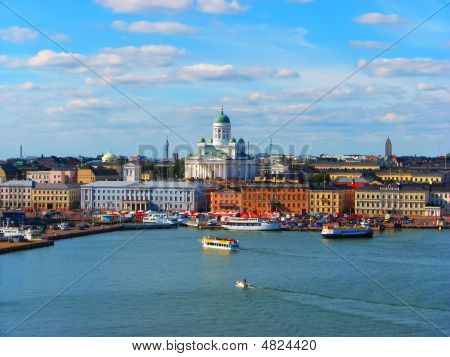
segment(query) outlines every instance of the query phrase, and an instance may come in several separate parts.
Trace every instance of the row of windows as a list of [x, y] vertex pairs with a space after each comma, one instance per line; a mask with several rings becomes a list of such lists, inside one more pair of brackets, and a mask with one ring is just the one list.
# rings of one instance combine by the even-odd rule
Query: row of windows
[[418, 195], [406, 194], [363, 194], [357, 193], [356, 196], [357, 199], [413, 199], [417, 200], [419, 199], [423, 199], [426, 197], [422, 194]]
[[306, 194], [300, 195], [299, 193], [298, 195], [294, 194], [293, 195], [289, 194], [258, 194], [243, 194], [242, 197], [243, 200], [267, 200], [265, 199], [272, 200], [270, 199], [276, 200], [274, 199], [283, 200], [301, 200], [306, 201], [307, 197]]
[[[123, 193], [127, 194], [146, 193], [151, 192], [148, 190], [141, 190], [125, 189], [127, 190], [121, 189], [123, 190], [115, 189], [99, 189], [94, 191], [94, 192], [99, 193], [116, 193], [123, 194]], [[157, 189], [152, 191], [156, 194], [178, 194], [182, 195], [185, 191], [171, 190], [163, 190]], [[191, 191], [187, 191], [188, 196], [190, 192]]]
[[389, 207], [398, 208], [396, 207], [403, 208], [422, 208], [426, 205], [423, 203], [419, 203], [415, 202], [415, 203], [408, 202], [404, 203], [400, 202], [392, 202], [384, 204], [383, 204], [379, 202], [356, 202], [356, 207]]
[[261, 192], [261, 190], [267, 191], [270, 192], [298, 192], [302, 193], [305, 192], [305, 189], [289, 188], [282, 188], [264, 187], [263, 189], [261, 188], [248, 188], [244, 187], [243, 190], [244, 188], [246, 192]]
[[15, 188], [11, 189], [6, 188], [2, 188], [1, 191], [3, 193], [9, 193], [7, 192], [14, 193], [21, 193], [25, 192], [26, 193], [30, 193], [31, 191], [32, 190], [28, 188], [28, 189]]
[[[382, 214], [386, 213], [386, 210], [361, 209], [356, 212], [359, 214]], [[409, 211], [397, 211], [396, 214], [408, 216], [422, 216], [424, 211], [411, 211], [407, 210]]]

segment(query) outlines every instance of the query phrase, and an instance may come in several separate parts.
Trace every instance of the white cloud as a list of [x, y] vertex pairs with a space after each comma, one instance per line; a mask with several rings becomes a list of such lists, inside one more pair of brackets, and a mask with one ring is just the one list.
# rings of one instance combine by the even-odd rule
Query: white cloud
[[[21, 64], [30, 67], [68, 67], [81, 66], [74, 58], [75, 57], [83, 61], [85, 57], [79, 54], [75, 53], [56, 52], [52, 50], [40, 50], [35, 56], [31, 57]], [[21, 66], [20, 61], [14, 61], [14, 66]]]
[[388, 112], [383, 116], [379, 118], [381, 122], [392, 123], [403, 122], [407, 119], [405, 115], [395, 114], [397, 113], [392, 112]]
[[188, 51], [169, 45], [145, 45], [140, 47], [128, 46], [117, 48], [105, 48], [99, 55], [91, 57], [91, 64], [100, 66], [109, 65], [138, 66], [146, 67], [153, 66], [164, 66], [171, 63], [178, 58], [186, 55]]
[[46, 108], [45, 111], [46, 114], [57, 114], [68, 111], [87, 110], [103, 110], [108, 109], [112, 106], [112, 102], [108, 100], [104, 100], [96, 98], [84, 98], [80, 99], [74, 99], [69, 101], [63, 106], [55, 106]]
[[49, 107], [45, 109], [45, 113], [50, 115], [60, 113], [64, 111], [64, 108], [62, 107]]
[[170, 10], [174, 11], [184, 10], [188, 8], [192, 5], [192, 0], [94, 0], [98, 3], [102, 5], [111, 9], [116, 12], [123, 13], [148, 12], [162, 10]]
[[89, 98], [85, 99], [75, 99], [70, 101], [66, 104], [66, 108], [69, 109], [101, 109], [107, 107], [111, 105], [110, 101], [101, 100], [97, 98]]
[[[391, 86], [379, 83], [364, 84], [352, 83], [347, 83], [339, 87], [327, 96], [327, 99], [332, 100], [361, 100], [378, 99], [388, 97], [389, 99], [402, 97], [405, 93], [401, 87]], [[289, 101], [294, 100], [299, 102], [303, 101], [310, 102], [322, 96], [327, 90], [327, 88], [313, 87], [301, 87], [297, 88], [292, 88], [271, 92], [262, 92], [254, 91], [249, 94], [248, 99], [253, 102], [258, 101]]]
[[5, 41], [17, 43], [24, 43], [24, 42], [37, 39], [38, 35], [38, 33], [37, 32], [30, 29], [16, 26], [15, 26], [8, 28], [4, 29], [0, 29], [0, 39], [1, 39]]
[[104, 48], [99, 54], [87, 56], [75, 53], [56, 52], [52, 50], [41, 50], [36, 55], [24, 60], [20, 59], [5, 59], [5, 63], [10, 67], [14, 67], [18, 68], [22, 67], [46, 69], [51, 68], [63, 68], [73, 73], [84, 73], [89, 70], [81, 63], [85, 63], [106, 75], [120, 67], [140, 67], [145, 68], [157, 66], [165, 66], [171, 64], [174, 60], [187, 54], [186, 50], [167, 45], [145, 45], [140, 47], [128, 46], [117, 48]]
[[222, 14], [233, 14], [243, 12], [247, 10], [247, 7], [243, 6], [236, 0], [197, 0], [197, 7], [199, 11], [207, 13]]
[[420, 91], [432, 91], [443, 90], [447, 90], [447, 88], [446, 87], [437, 85], [432, 83], [418, 82], [416, 85], [416, 89]]
[[404, 20], [400, 18], [400, 16], [395, 14], [387, 15], [379, 13], [366, 13], [354, 18], [354, 21], [358, 23], [367, 25], [380, 24], [399, 24], [404, 22]]
[[66, 42], [70, 41], [70, 37], [67, 35], [63, 33], [54, 33], [56, 34], [51, 34], [50, 36], [54, 41], [61, 42]]
[[31, 90], [36, 88], [36, 85], [32, 82], [26, 82], [24, 83], [23, 83], [19, 85], [19, 89], [26, 90]]
[[383, 42], [375, 41], [350, 41], [349, 45], [352, 47], [356, 48], [367, 49], [382, 49], [388, 46], [388, 44]]
[[[370, 75], [381, 77], [396, 76], [410, 76], [433, 75], [439, 75], [450, 74], [450, 61], [446, 60], [436, 60], [429, 58], [379, 58], [368, 64], [364, 70], [368, 71]], [[358, 60], [358, 67], [365, 65], [367, 63], [365, 59]]]
[[290, 69], [284, 68], [282, 68], [277, 71], [275, 76], [279, 78], [298, 78], [300, 77], [298, 72]]
[[[285, 79], [299, 78], [298, 72], [286, 68], [278, 69], [267, 67], [236, 67], [230, 64], [225, 64], [221, 65], [206, 63], [198, 63], [196, 64], [175, 68], [165, 73], [147, 74], [149, 73], [129, 73], [106, 76], [107, 81], [117, 84], [151, 84], [185, 83], [192, 82], [214, 80], [228, 81], [239, 80]], [[84, 81], [88, 85], [104, 85], [106, 82], [96, 78], [89, 77]]]
[[191, 34], [196, 31], [191, 27], [177, 22], [156, 22], [140, 21], [129, 23], [122, 21], [114, 21], [111, 26], [116, 29], [121, 31], [125, 31], [135, 33], [152, 33], [172, 35], [179, 34]]

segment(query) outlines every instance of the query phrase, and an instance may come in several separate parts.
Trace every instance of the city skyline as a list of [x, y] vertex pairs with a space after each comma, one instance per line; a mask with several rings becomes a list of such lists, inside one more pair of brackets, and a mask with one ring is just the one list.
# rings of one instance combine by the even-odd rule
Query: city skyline
[[[295, 153], [300, 154], [303, 145], [309, 145], [308, 154], [335, 153], [352, 153], [383, 154], [383, 144], [388, 136], [393, 140], [393, 154], [439, 156], [450, 151], [445, 138], [449, 131], [450, 90], [447, 83], [450, 71], [448, 34], [450, 27], [445, 21], [449, 8], [444, 9], [282, 130], [275, 132], [342, 79], [444, 4], [444, 1], [408, 2], [408, 8], [390, 1], [380, 1], [335, 3], [319, 1], [264, 1], [180, 0], [168, 2], [140, 0], [125, 4], [112, 0], [78, 1], [76, 8], [67, 8], [54, 1], [9, 3], [28, 23], [0, 5], [3, 20], [0, 29], [0, 120], [7, 136], [2, 139], [2, 158], [17, 156], [19, 144], [24, 144], [24, 155], [91, 155], [109, 150], [127, 155], [137, 154], [137, 144], [150, 144], [162, 149], [167, 134], [172, 147], [188, 142], [194, 150], [198, 139], [205, 135], [222, 104], [237, 131], [263, 149], [269, 145], [268, 138], [274, 131], [273, 142], [295, 145]], [[165, 124], [161, 124], [91, 73], [71, 56], [78, 58]], [[33, 25], [42, 30], [72, 55], [67, 54], [36, 30]]]

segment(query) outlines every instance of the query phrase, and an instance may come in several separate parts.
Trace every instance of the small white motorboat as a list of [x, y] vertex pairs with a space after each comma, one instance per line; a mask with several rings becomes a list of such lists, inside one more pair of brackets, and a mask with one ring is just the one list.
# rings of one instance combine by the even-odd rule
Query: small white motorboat
[[244, 280], [240, 280], [236, 281], [236, 282], [235, 286], [239, 288], [247, 288], [251, 285], [249, 285], [246, 279], [242, 279]]

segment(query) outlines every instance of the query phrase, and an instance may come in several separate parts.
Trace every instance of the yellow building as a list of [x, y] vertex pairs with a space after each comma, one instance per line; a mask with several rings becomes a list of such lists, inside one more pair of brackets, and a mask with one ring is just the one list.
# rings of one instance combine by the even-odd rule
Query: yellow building
[[116, 181], [120, 179], [120, 177], [117, 171], [113, 169], [102, 168], [100, 167], [96, 168], [88, 167], [84, 167], [82, 168], [78, 168], [77, 173], [77, 184], [86, 184], [91, 183], [97, 181]]
[[351, 213], [353, 205], [354, 190], [340, 190], [332, 188], [326, 188], [322, 189], [309, 189], [309, 202], [310, 212], [313, 212], [314, 214], [323, 213], [329, 214], [344, 213]]
[[375, 171], [380, 170], [380, 165], [378, 162], [370, 161], [363, 161], [353, 162], [347, 161], [343, 162], [331, 161], [319, 161], [311, 165], [316, 169], [321, 171], [334, 170], [356, 170], [371, 171]]
[[154, 180], [155, 176], [152, 171], [143, 171], [140, 177], [141, 181], [149, 181]]
[[393, 181], [401, 183], [404, 182], [425, 183], [432, 184], [439, 183], [443, 183], [445, 179], [445, 175], [441, 173], [437, 172], [431, 173], [413, 172], [409, 171], [386, 171], [384, 172], [377, 173], [377, 175], [381, 180], [386, 181]]
[[45, 210], [49, 210], [66, 211], [80, 208], [81, 190], [79, 185], [73, 184], [44, 184], [36, 183], [32, 191], [32, 200], [34, 209]]
[[354, 179], [362, 177], [362, 172], [357, 171], [355, 172], [351, 171], [347, 172], [346, 171], [342, 171], [340, 172], [329, 172], [329, 175], [332, 180], [337, 180], [341, 178], [347, 178]]
[[427, 188], [413, 185], [406, 185], [402, 186], [397, 184], [388, 184], [390, 185], [377, 187], [371, 186], [366, 186], [355, 192], [355, 213], [367, 216], [382, 216], [389, 214], [396, 216], [425, 216], [425, 207], [429, 197], [429, 192]]

